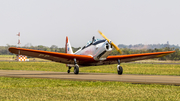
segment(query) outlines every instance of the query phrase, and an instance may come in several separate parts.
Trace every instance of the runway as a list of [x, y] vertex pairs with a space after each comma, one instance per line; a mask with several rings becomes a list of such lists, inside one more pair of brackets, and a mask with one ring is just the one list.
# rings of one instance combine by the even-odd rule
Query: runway
[[12, 70], [0, 70], [0, 76], [3, 77], [11, 77], [28, 78], [39, 78], [56, 79], [61, 79], [74, 80], [91, 81], [111, 81], [126, 82], [130, 83], [145, 84], [161, 84], [176, 85], [180, 85], [180, 76], [170, 76], [152, 75], [131, 75], [126, 74], [120, 75], [116, 74], [104, 73], [80, 73], [77, 75], [73, 73], [67, 74], [69, 73], [63, 72], [56, 72], [38, 71], [30, 71]]

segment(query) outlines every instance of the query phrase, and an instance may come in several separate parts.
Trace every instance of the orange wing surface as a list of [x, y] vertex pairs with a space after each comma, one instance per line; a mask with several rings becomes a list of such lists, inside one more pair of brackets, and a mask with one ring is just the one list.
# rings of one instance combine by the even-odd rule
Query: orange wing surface
[[57, 62], [68, 64], [74, 64], [74, 59], [76, 58], [78, 64], [83, 64], [85, 62], [92, 62], [94, 61], [93, 57], [85, 55], [81, 55], [69, 54], [64, 53], [52, 52], [37, 50], [28, 49], [20, 48], [10, 47], [9, 50], [11, 53], [17, 54], [30, 56], [34, 57], [39, 58], [50, 60]]
[[106, 61], [117, 61], [117, 59], [120, 59], [121, 62], [129, 62], [139, 60], [149, 59], [153, 58], [157, 58], [162, 57], [171, 53], [176, 52], [174, 51], [167, 51], [165, 52], [160, 52], [148, 53], [138, 54], [124, 55], [109, 56], [108, 56]]
[[23, 55], [25, 55], [39, 58], [51, 60], [57, 62], [68, 64], [74, 64], [74, 59], [76, 59], [78, 64], [78, 65], [83, 66], [91, 66], [111, 64], [117, 64], [117, 60], [120, 59], [120, 62], [129, 62], [139, 60], [149, 59], [153, 58], [157, 58], [162, 57], [171, 53], [176, 52], [174, 51], [160, 52], [148, 53], [138, 54], [124, 55], [108, 56], [106, 60], [102, 61], [95, 61], [92, 56], [82, 55], [68, 54], [64, 53], [52, 52], [37, 50], [28, 49], [20, 48], [11, 47], [10, 49], [9, 47], [9, 51], [12, 53]]

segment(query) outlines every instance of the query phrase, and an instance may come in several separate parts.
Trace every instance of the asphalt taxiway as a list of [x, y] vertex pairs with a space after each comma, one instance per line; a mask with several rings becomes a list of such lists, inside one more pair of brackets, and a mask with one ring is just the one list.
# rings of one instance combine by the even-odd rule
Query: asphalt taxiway
[[74, 80], [97, 81], [110, 81], [127, 82], [131, 83], [146, 84], [163, 84], [176, 85], [180, 85], [180, 76], [171, 76], [153, 75], [134, 75], [126, 74], [120, 75], [116, 74], [104, 73], [81, 73], [81, 71], [78, 75], [71, 73], [69, 74], [65, 72], [56, 72], [38, 71], [31, 71], [13, 70], [0, 70], [0, 76], [3, 77], [10, 77], [27, 78], [40, 78], [57, 79], [61, 79]]

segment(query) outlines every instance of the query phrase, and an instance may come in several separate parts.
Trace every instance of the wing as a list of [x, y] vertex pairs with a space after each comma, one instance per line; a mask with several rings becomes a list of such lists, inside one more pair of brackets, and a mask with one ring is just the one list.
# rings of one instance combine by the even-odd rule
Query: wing
[[121, 63], [124, 62], [129, 62], [139, 60], [149, 59], [154, 58], [162, 57], [171, 53], [175, 52], [176, 51], [159, 52], [150, 53], [138, 54], [124, 55], [108, 56], [106, 60], [104, 61], [95, 61], [92, 56], [82, 55], [69, 54], [63, 53], [52, 52], [37, 50], [28, 49], [20, 48], [10, 47], [9, 50], [11, 53], [23, 55], [30, 56], [34, 57], [39, 58], [50, 60], [57, 62], [68, 64], [74, 64], [74, 58], [76, 58], [78, 64], [82, 66], [93, 66], [100, 65], [113, 64], [117, 64], [117, 60], [120, 59]]
[[28, 49], [20, 48], [10, 47], [9, 50], [11, 53], [23, 55], [34, 57], [39, 58], [50, 60], [57, 62], [68, 64], [74, 64], [74, 59], [76, 58], [78, 64], [83, 64], [87, 62], [94, 62], [94, 61], [93, 57], [85, 55], [81, 55], [69, 54], [64, 53], [52, 52], [46, 51], [36, 50]]
[[110, 56], [108, 56], [105, 62], [110, 63], [108, 64], [113, 64], [115, 62], [116, 64], [118, 59], [120, 59], [121, 62], [129, 62], [134, 61], [147, 59], [156, 58], [162, 57], [169, 54], [176, 52], [174, 51], [168, 51], [164, 52], [160, 52], [148, 53], [138, 54], [124, 55]]

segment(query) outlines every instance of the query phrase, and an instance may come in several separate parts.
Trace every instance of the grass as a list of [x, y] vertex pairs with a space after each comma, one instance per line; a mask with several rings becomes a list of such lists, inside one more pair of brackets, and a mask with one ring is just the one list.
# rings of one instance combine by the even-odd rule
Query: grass
[[0, 55], [0, 61], [1, 61], [14, 60], [16, 57], [16, 55]]
[[0, 55], [0, 58], [11, 58], [16, 57], [16, 55]]
[[[123, 67], [124, 73], [125, 74], [136, 74], [153, 75], [180, 75], [180, 65], [176, 64], [140, 64], [128, 63], [124, 63], [120, 65]], [[63, 72], [67, 72], [68, 67], [64, 64], [53, 62], [0, 62], [0, 69], [3, 70], [26, 70], [43, 71], [54, 71]], [[117, 73], [117, 68], [116, 70], [117, 65], [105, 65], [101, 66], [97, 66], [83, 67], [81, 68], [80, 66], [80, 73], [82, 72], [99, 73]], [[73, 68], [71, 70], [73, 73]]]
[[32, 79], [18, 78], [14, 78], [0, 77], [0, 99], [3, 100], [56, 100], [78, 100], [82, 101], [87, 100], [111, 100], [115, 101], [126, 100], [126, 101], [133, 100], [145, 100], [143, 101], [161, 100], [165, 101], [166, 100], [172, 101], [180, 99], [180, 86], [163, 85], [151, 84], [153, 85], [138, 84], [134, 84], [118, 82], [98, 82], [78, 81], [47, 79]]
[[[15, 55], [0, 55], [0, 61], [9, 61], [13, 62], [17, 61], [16, 58], [17, 60], [17, 56]], [[42, 59], [38, 58], [32, 58], [34, 57], [29, 58], [28, 56], [29, 61], [38, 62], [49, 62], [49, 60]]]
[[[0, 100], [23, 100], [21, 101], [28, 100], [51, 100], [49, 101], [56, 100], [78, 100], [82, 101], [87, 100], [111, 100], [115, 101], [124, 100], [129, 101], [129, 100], [133, 101], [138, 100], [150, 101], [154, 100], [173, 101], [180, 99], [180, 86], [165, 85], [151, 84], [150, 85], [146, 84], [135, 84], [119, 82], [104, 82], [96, 81], [98, 82], [82, 81], [72, 81], [68, 80], [50, 79], [38, 79], [16, 78], [0, 77]], [[124, 74], [144, 74], [165, 75], [180, 75], [180, 65], [174, 64], [142, 64], [126, 63], [121, 64], [124, 69]], [[0, 70], [23, 70], [46, 71], [51, 71], [66, 72], [68, 68], [64, 64], [53, 62], [0, 62]], [[116, 65], [107, 65], [105, 66], [95, 66], [80, 68], [80, 72], [103, 73], [116, 73]], [[73, 71], [73, 68], [70, 70]]]
[[143, 60], [135, 61], [135, 63], [180, 63], [179, 59], [178, 61], [174, 60], [165, 60], [151, 59], [146, 59], [148, 60]]

